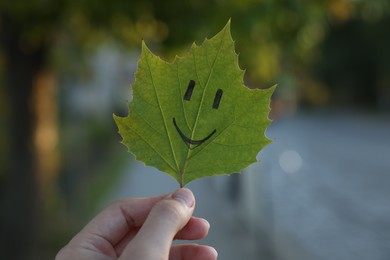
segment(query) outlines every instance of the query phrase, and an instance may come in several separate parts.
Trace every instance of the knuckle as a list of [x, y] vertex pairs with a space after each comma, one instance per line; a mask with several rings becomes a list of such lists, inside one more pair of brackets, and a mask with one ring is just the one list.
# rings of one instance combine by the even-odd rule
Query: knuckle
[[163, 200], [156, 204], [155, 209], [159, 215], [176, 222], [186, 218], [188, 214], [187, 213], [184, 206], [179, 202], [175, 200]]

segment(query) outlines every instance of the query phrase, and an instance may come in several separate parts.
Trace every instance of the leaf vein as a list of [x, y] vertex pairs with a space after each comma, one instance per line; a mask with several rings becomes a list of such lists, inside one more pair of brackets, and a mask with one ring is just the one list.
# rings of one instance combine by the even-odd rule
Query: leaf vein
[[150, 123], [149, 122], [149, 121], [144, 118], [141, 114], [136, 112], [136, 111], [133, 110], [134, 114], [135, 114], [141, 119], [151, 128], [157, 133], [160, 135], [161, 135], [163, 134], [159, 132], [161, 131], [159, 131]]
[[146, 61], [149, 72], [152, 82], [152, 83], [155, 93], [157, 100], [158, 106], [162, 116], [166, 133], [168, 138], [171, 150], [173, 156], [177, 169], [176, 171], [179, 171], [178, 161], [177, 160], [172, 143], [171, 137], [169, 132], [168, 130], [167, 121], [164, 114], [161, 104], [161, 103], [157, 90], [154, 80], [151, 68], [150, 67], [149, 60], [147, 57]]
[[148, 145], [159, 157], [163, 159], [170, 168], [175, 172], [176, 170], [164, 156], [160, 153], [159, 153], [157, 149], [155, 149], [153, 145], [149, 142], [140, 134], [134, 129], [128, 126], [125, 127], [134, 133]]
[[192, 130], [190, 126], [189, 123], [187, 116], [186, 110], [185, 108], [183, 94], [181, 86], [181, 82], [179, 74], [179, 64], [177, 61], [177, 67], [176, 65], [177, 72], [177, 76], [179, 84], [180, 97], [181, 97], [180, 99], [182, 104], [184, 117], [188, 128], [191, 132]]
[[[210, 69], [210, 73], [209, 73], [207, 81], [205, 87], [204, 86], [202, 97], [199, 104], [196, 118], [194, 124], [193, 130], [191, 135], [191, 139], [194, 139], [194, 137], [201, 112], [206, 91], [207, 88], [211, 77], [213, 73], [213, 70], [220, 52], [222, 47], [223, 41], [226, 34], [227, 33], [225, 33], [220, 42], [220, 44], [217, 53], [214, 58], [213, 63]], [[194, 52], [193, 51], [194, 58], [194, 62], [196, 67], [196, 62]], [[189, 157], [189, 153], [188, 155], [187, 153], [187, 158]], [[191, 151], [189, 149], [188, 153]]]

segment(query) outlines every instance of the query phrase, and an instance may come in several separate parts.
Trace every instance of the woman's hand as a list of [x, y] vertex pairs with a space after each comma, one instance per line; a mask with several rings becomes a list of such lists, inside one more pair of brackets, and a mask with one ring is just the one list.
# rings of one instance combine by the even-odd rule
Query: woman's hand
[[164, 260], [201, 260], [212, 260], [217, 259], [217, 251], [212, 247], [194, 244], [172, 245], [173, 239], [190, 240], [203, 239], [208, 234], [209, 224], [205, 219], [192, 217], [195, 205], [195, 199], [193, 193], [188, 189], [182, 188], [173, 193], [147, 198], [122, 200], [113, 204], [104, 210], [88, 223], [56, 256], [56, 260]]

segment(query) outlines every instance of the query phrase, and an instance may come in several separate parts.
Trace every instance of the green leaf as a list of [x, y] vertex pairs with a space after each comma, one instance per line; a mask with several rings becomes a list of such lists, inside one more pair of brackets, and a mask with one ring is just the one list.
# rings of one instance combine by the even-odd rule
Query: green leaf
[[219, 174], [230, 174], [241, 170], [256, 161], [256, 156], [261, 149], [271, 141], [263, 135], [270, 122], [268, 118], [270, 97], [275, 87], [264, 90], [247, 88], [243, 83], [243, 72], [238, 65], [238, 57], [234, 49], [234, 44], [230, 32], [230, 20], [225, 27], [215, 36], [211, 40], [206, 39], [201, 46], [193, 44], [188, 54], [183, 57], [176, 57], [173, 63], [168, 63], [153, 54], [143, 42], [142, 47], [142, 53], [135, 76], [136, 80], [133, 86], [133, 99], [129, 105], [129, 115], [125, 118], [114, 116], [124, 143], [138, 160], [169, 174], [183, 186], [194, 179]]

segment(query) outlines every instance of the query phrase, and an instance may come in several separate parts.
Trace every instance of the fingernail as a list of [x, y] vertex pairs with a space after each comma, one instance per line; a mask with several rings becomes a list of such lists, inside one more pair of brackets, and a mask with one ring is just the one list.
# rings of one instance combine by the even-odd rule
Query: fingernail
[[192, 193], [189, 189], [185, 188], [182, 188], [178, 190], [172, 195], [172, 198], [180, 201], [181, 202], [182, 202], [190, 208], [194, 205], [194, 197]]
[[208, 230], [210, 229], [210, 224], [207, 220], [202, 218], [201, 220], [204, 222]]

